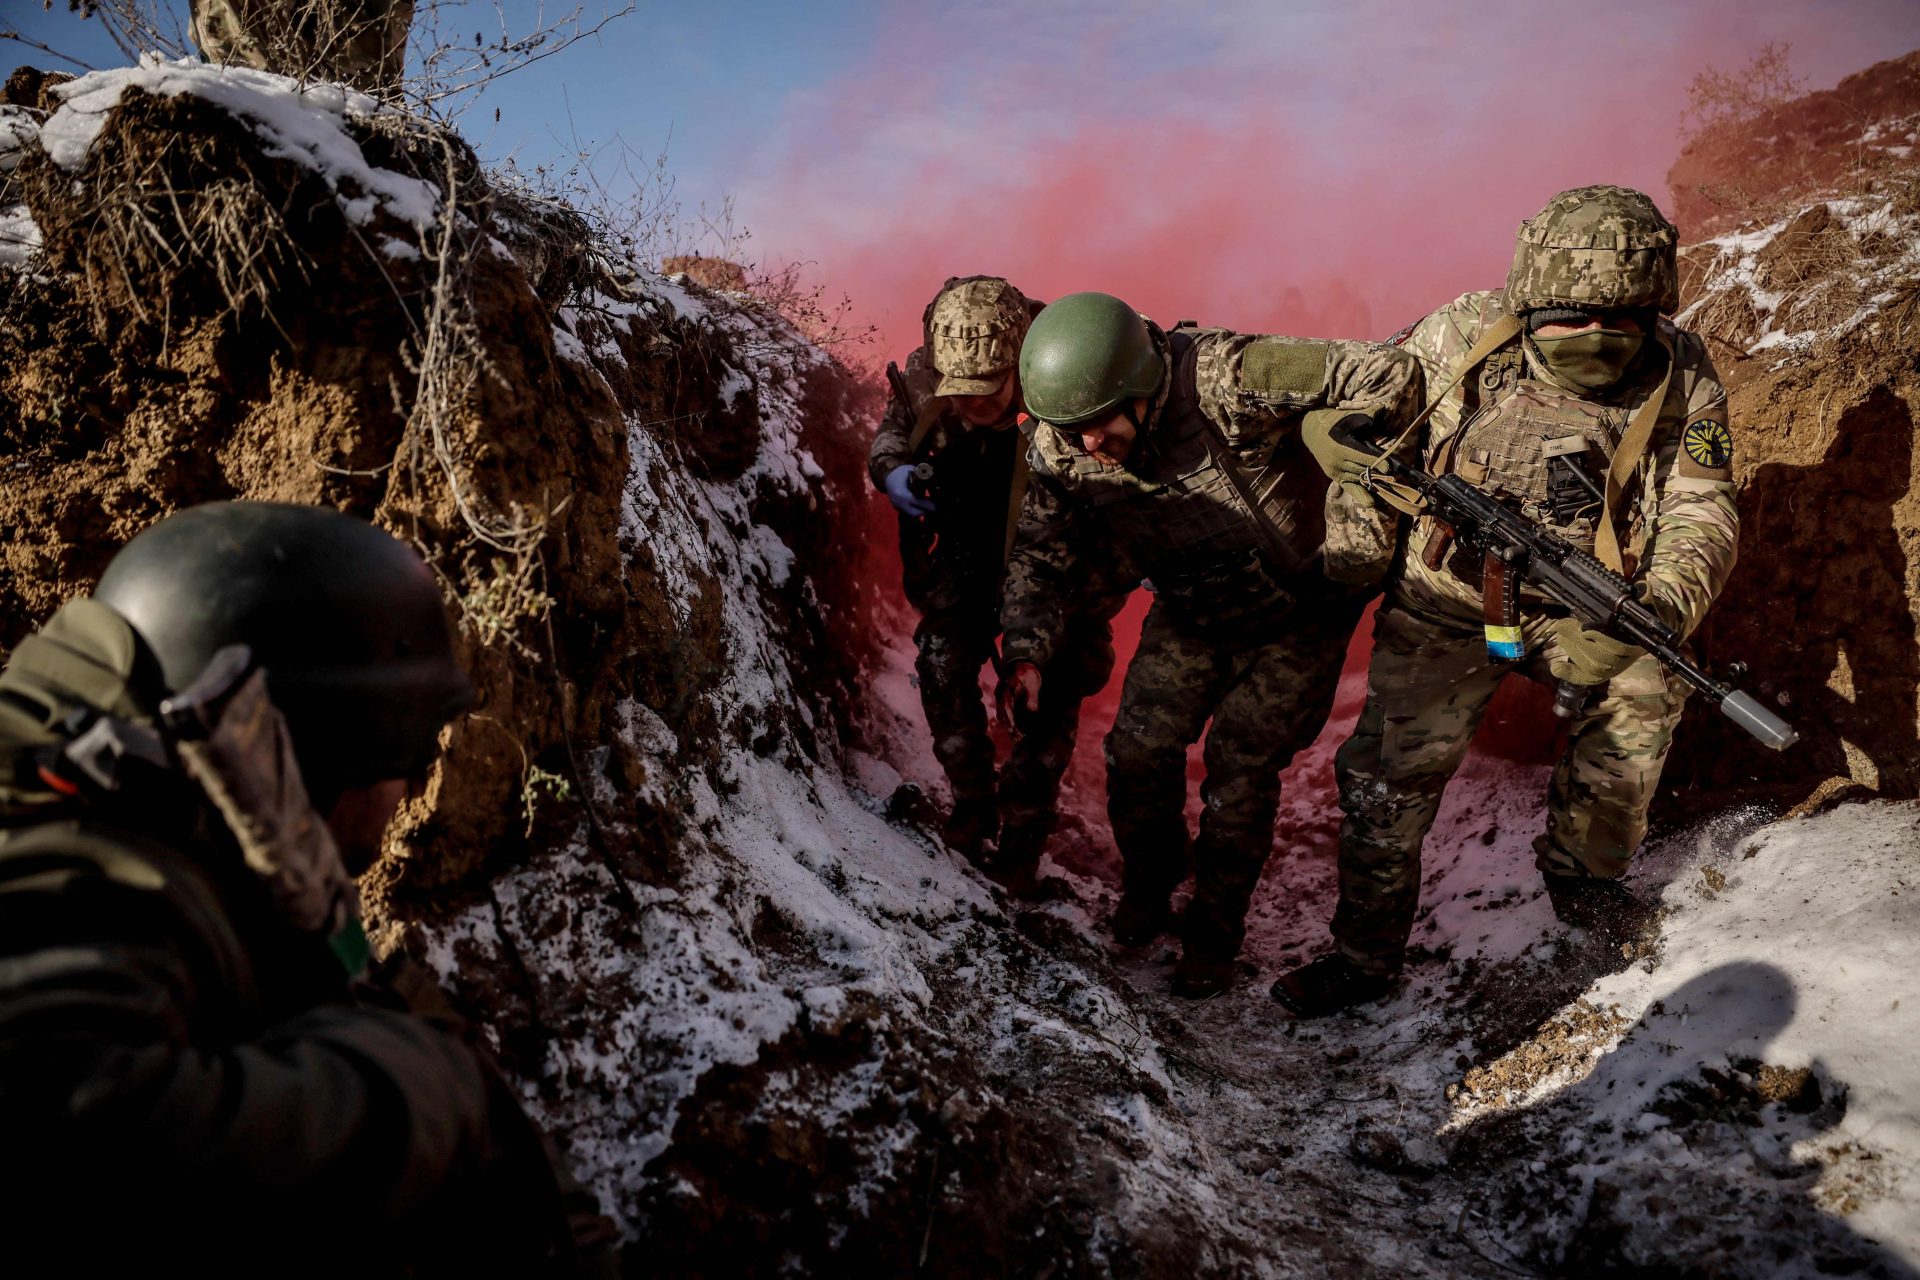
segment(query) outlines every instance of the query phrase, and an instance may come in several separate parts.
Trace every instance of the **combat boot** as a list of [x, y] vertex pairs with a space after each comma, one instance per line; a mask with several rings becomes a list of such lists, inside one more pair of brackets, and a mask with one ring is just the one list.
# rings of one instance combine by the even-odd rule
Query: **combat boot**
[[1124, 892], [1109, 920], [1109, 929], [1116, 942], [1124, 947], [1135, 948], [1147, 945], [1175, 925], [1175, 917], [1169, 901], [1171, 891], [1130, 890]]
[[998, 828], [998, 815], [993, 796], [957, 796], [943, 827], [943, 839], [948, 848], [964, 857], [970, 862], [978, 864], [987, 841], [993, 838]]
[[1184, 951], [1174, 970], [1171, 988], [1173, 996], [1188, 999], [1206, 999], [1223, 993], [1232, 987], [1235, 962], [1232, 958], [1221, 959], [1188, 949]]
[[1583, 929], [1608, 943], [1624, 943], [1638, 938], [1654, 920], [1654, 908], [1631, 893], [1619, 880], [1585, 876], [1548, 875], [1544, 876], [1547, 891], [1556, 919], [1569, 926]]
[[1270, 989], [1271, 996], [1301, 1020], [1320, 1018], [1385, 997], [1397, 984], [1397, 975], [1377, 975], [1367, 973], [1345, 955], [1336, 952], [1318, 958], [1281, 976]]
[[1025, 823], [1016, 826], [1003, 824], [996, 849], [982, 856], [979, 864], [984, 873], [1014, 897], [1029, 898], [1036, 895], [1038, 887], [1038, 866], [1048, 833], [1045, 823]]

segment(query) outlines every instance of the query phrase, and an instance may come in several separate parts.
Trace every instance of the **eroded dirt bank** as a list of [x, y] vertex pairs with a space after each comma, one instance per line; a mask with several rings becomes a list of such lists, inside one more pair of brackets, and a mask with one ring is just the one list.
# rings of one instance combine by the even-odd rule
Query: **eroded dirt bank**
[[[457, 141], [347, 95], [251, 74], [156, 66], [29, 94], [0, 117], [0, 226], [8, 230], [0, 335], [2, 645], [89, 583], [119, 541], [174, 506], [227, 495], [331, 502], [416, 538], [442, 572], [484, 700], [371, 885], [384, 940], [419, 947], [496, 1039], [531, 1100], [630, 1237], [633, 1274], [1248, 1275], [1909, 1275], [1920, 1249], [1915, 1031], [1896, 989], [1912, 971], [1914, 808], [1891, 798], [1767, 827], [1774, 809], [1728, 805], [1749, 786], [1776, 805], [1873, 759], [1880, 790], [1897, 798], [1898, 716], [1876, 713], [1885, 687], [1848, 686], [1803, 767], [1761, 778], [1752, 753], [1694, 725], [1685, 770], [1715, 789], [1712, 820], [1670, 824], [1638, 874], [1669, 909], [1657, 941], [1612, 955], [1554, 925], [1526, 852], [1543, 780], [1531, 766], [1476, 759], [1455, 787], [1428, 849], [1426, 907], [1407, 989], [1364, 1015], [1299, 1029], [1277, 1019], [1263, 989], [1277, 970], [1320, 948], [1333, 889], [1330, 763], [1360, 690], [1295, 768], [1236, 992], [1197, 1006], [1164, 996], [1170, 948], [1117, 957], [1099, 939], [1114, 868], [1098, 823], [1072, 817], [1052, 850], [1052, 900], [1016, 909], [938, 849], [924, 811], [888, 799], [935, 778], [902, 652], [865, 625], [881, 590], [847, 553], [869, 500], [859, 468], [874, 395], [722, 272], [671, 279], [606, 255], [577, 213], [487, 176]], [[1897, 662], [1900, 628], [1869, 624], [1909, 607], [1881, 570], [1908, 541], [1912, 350], [1891, 328], [1869, 364], [1836, 341], [1780, 366], [1766, 327], [1718, 332], [1743, 355], [1736, 379], [1752, 530], [1729, 636], [1800, 710], [1846, 661], [1861, 681]], [[1799, 541], [1840, 525], [1858, 542], [1833, 557], [1835, 592], [1805, 593], [1764, 530]], [[1710, 248], [1697, 297], [1727, 296], [1786, 229]], [[1800, 634], [1838, 636], [1830, 655], [1805, 657], [1756, 621], [1792, 599]], [[1082, 751], [1069, 800], [1076, 816], [1099, 813], [1097, 752]], [[1819, 204], [1864, 246], [1879, 215]], [[1872, 370], [1853, 398], [1819, 392]]]

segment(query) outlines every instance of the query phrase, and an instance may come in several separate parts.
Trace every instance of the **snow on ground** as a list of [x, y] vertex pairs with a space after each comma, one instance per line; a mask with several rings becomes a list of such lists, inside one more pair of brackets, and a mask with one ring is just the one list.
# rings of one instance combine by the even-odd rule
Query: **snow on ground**
[[432, 183], [370, 164], [345, 126], [347, 116], [369, 117], [390, 111], [370, 96], [339, 85], [298, 80], [249, 68], [214, 65], [194, 59], [167, 60], [156, 54], [144, 54], [138, 66], [89, 72], [52, 90], [61, 105], [39, 129], [39, 142], [55, 165], [70, 172], [80, 169], [112, 110], [130, 89], [164, 97], [189, 94], [213, 103], [248, 125], [264, 143], [263, 155], [296, 162], [320, 175], [351, 222], [366, 224], [379, 209], [423, 231], [432, 224], [439, 206], [439, 191]]
[[[1636, 870], [1635, 887], [1665, 904], [1659, 938], [1621, 955], [1556, 924], [1531, 863], [1546, 771], [1474, 755], [1451, 787], [1427, 849], [1422, 909], [1406, 986], [1380, 1005], [1313, 1025], [1288, 1022], [1265, 993], [1276, 973], [1323, 950], [1336, 885], [1332, 755], [1356, 715], [1363, 680], [1346, 679], [1332, 723], [1288, 772], [1273, 860], [1254, 905], [1237, 989], [1198, 1005], [1169, 997], [1172, 941], [1121, 954], [1103, 936], [1118, 870], [1099, 815], [1098, 716], [1088, 716], [1041, 903], [1011, 903], [938, 847], [930, 810], [888, 807], [901, 782], [943, 793], [919, 717], [908, 649], [897, 644], [872, 684], [881, 753], [813, 766], [793, 749], [727, 748], [713, 773], [679, 766], [688, 746], [649, 708], [629, 703], [623, 737], [658, 768], [643, 802], [679, 801], [689, 818], [674, 873], [660, 884], [614, 874], [593, 830], [496, 882], [488, 902], [422, 933], [444, 973], [515, 963], [533, 985], [545, 1061], [525, 1089], [609, 1210], [631, 1229], [704, 1193], [660, 1173], [683, 1109], [719, 1070], [761, 1065], [756, 1115], [839, 1125], [859, 1164], [849, 1186], [815, 1192], [842, 1232], [881, 1211], [927, 1136], [900, 1117], [886, 1039], [918, 1035], [974, 1062], [975, 1081], [941, 1112], [1020, 1107], [1097, 1153], [1105, 1204], [1079, 1248], [1102, 1266], [1170, 1229], [1206, 1236], [1195, 1274], [1462, 1276], [1614, 1271], [1717, 1250], [1714, 1275], [1910, 1274], [1920, 1253], [1916, 1033], [1900, 987], [1913, 970], [1914, 808], [1873, 804], [1779, 825], [1746, 811], [1658, 839]], [[740, 481], [699, 481], [678, 462], [670, 424], [633, 422], [623, 546], [656, 574], [679, 620], [718, 616], [729, 664], [711, 696], [730, 740], [751, 744], [805, 700], [764, 602], [793, 572], [793, 553], [754, 514], [758, 492], [811, 493], [820, 470], [800, 443], [801, 389], [812, 354], [768, 324], [672, 281], [650, 278], [627, 300], [587, 308], [609, 323], [641, 311], [726, 332], [764, 415], [761, 458]], [[861, 1018], [877, 1029], [872, 1050], [830, 1076], [776, 1047]], [[606, 359], [591, 326], [565, 321], [590, 359]]]
[[1877, 324], [1920, 269], [1920, 211], [1915, 204], [1915, 179], [1906, 153], [1880, 148], [1900, 162], [1885, 181], [1852, 195], [1813, 201], [1764, 226], [1750, 227], [1691, 246], [1686, 255], [1704, 271], [1693, 302], [1675, 318], [1684, 327], [1705, 328], [1734, 340], [1751, 353], [1771, 351], [1783, 357], [1806, 350], [1815, 342], [1840, 338]]

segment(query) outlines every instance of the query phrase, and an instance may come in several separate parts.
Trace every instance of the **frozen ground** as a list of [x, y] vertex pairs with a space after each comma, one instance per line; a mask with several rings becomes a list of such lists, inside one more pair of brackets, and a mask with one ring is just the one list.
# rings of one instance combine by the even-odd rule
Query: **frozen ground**
[[[869, 682], [877, 755], [855, 754], [844, 771], [765, 741], [775, 705], [804, 707], [804, 685], [758, 603], [791, 569], [778, 537], [753, 519], [756, 488], [807, 489], [819, 474], [800, 442], [793, 352], [762, 333], [739, 347], [762, 396], [764, 461], [738, 483], [695, 481], [636, 423], [626, 546], [653, 556], [677, 610], [711, 599], [732, 665], [717, 695], [722, 723], [745, 728], [713, 772], [676, 767], [687, 747], [655, 712], [634, 703], [625, 732], [691, 816], [674, 876], [655, 885], [617, 877], [590, 833], [494, 884], [490, 901], [426, 935], [434, 962], [465, 979], [511, 961], [531, 976], [540, 1066], [527, 1090], [612, 1213], [642, 1237], [663, 1222], [737, 1220], [771, 1168], [800, 1170], [765, 1195], [767, 1220], [817, 1214], [819, 1253], [790, 1256], [802, 1268], [912, 1210], [921, 1249], [963, 1263], [980, 1204], [1072, 1202], [1070, 1222], [1038, 1217], [1033, 1232], [1055, 1232], [1062, 1272], [1208, 1275], [1915, 1274], [1920, 1037], [1913, 1008], [1915, 807], [1877, 803], [1768, 826], [1762, 813], [1737, 812], [1655, 839], [1635, 883], [1666, 906], [1657, 941], [1623, 956], [1556, 925], [1531, 864], [1544, 770], [1475, 757], [1454, 784], [1430, 842], [1414, 963], [1401, 993], [1355, 1017], [1290, 1024], [1265, 994], [1273, 975], [1321, 949], [1335, 890], [1331, 757], [1358, 707], [1360, 680], [1349, 676], [1332, 724], [1289, 772], [1278, 837], [1234, 991], [1199, 1005], [1167, 996], [1172, 943], [1118, 955], [1100, 930], [1117, 876], [1100, 821], [1099, 715], [1089, 717], [1050, 858], [1047, 901], [1012, 905], [937, 846], [933, 806], [888, 804], [904, 781], [941, 795], [905, 651], [897, 646]], [[996, 1118], [1046, 1137], [1058, 1160], [1026, 1182], [983, 1175], [961, 1157]], [[715, 306], [661, 281], [642, 306]]]
[[768, 600], [805, 567], [757, 513], [778, 496], [812, 502], [822, 483], [800, 420], [812, 348], [713, 295], [645, 276], [634, 295], [563, 316], [567, 358], [603, 366], [619, 357], [603, 330], [647, 311], [711, 327], [756, 395], [763, 424], [759, 460], [739, 481], [700, 480], [659, 424], [633, 421], [622, 548], [652, 570], [677, 621], [717, 630], [700, 651], [725, 653], [725, 674], [707, 695], [721, 742], [687, 743], [657, 710], [630, 703], [623, 735], [655, 767], [644, 807], [684, 815], [671, 869], [632, 876], [590, 828], [493, 884], [486, 902], [421, 934], [434, 963], [459, 984], [512, 968], [530, 989], [513, 1056], [529, 1067], [526, 1092], [617, 1220], [649, 1243], [670, 1238], [712, 1270], [718, 1232], [761, 1269], [827, 1272], [842, 1257], [933, 1259], [947, 1274], [1395, 1275], [1601, 1274], [1739, 1276], [1918, 1273], [1920, 1035], [1913, 1023], [1915, 806], [1864, 804], [1785, 823], [1745, 810], [1657, 836], [1636, 869], [1635, 887], [1665, 906], [1657, 937], [1622, 954], [1556, 925], [1531, 864], [1545, 771], [1476, 756], [1455, 782], [1429, 844], [1414, 960], [1401, 992], [1356, 1016], [1291, 1024], [1265, 994], [1274, 975], [1322, 949], [1335, 890], [1331, 756], [1356, 714], [1361, 684], [1350, 676], [1327, 731], [1290, 769], [1276, 843], [1234, 991], [1198, 1005], [1167, 996], [1172, 943], [1119, 954], [1104, 939], [1117, 868], [1102, 828], [1097, 715], [1087, 718], [1041, 903], [1011, 904], [937, 845], [937, 805], [909, 802], [904, 782], [941, 797], [904, 647], [867, 680], [870, 753], [837, 764]]

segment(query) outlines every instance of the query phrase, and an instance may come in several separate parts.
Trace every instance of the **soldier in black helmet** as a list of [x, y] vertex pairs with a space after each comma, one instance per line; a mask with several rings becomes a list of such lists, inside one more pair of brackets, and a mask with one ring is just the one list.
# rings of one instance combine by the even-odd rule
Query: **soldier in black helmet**
[[372, 862], [387, 822], [434, 757], [439, 729], [471, 702], [432, 575], [412, 551], [379, 529], [330, 509], [223, 502], [189, 509], [146, 530], [112, 559], [93, 597], [72, 600], [18, 647], [0, 675], [0, 1132], [11, 1168], [32, 1178], [8, 1199], [11, 1213], [45, 1231], [76, 1275], [135, 1260], [187, 1260], [213, 1275], [238, 1267], [276, 1272], [578, 1274], [605, 1264], [610, 1234], [424, 972], [399, 962], [370, 965], [352, 877]]

